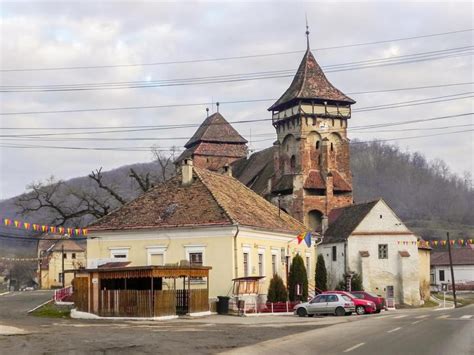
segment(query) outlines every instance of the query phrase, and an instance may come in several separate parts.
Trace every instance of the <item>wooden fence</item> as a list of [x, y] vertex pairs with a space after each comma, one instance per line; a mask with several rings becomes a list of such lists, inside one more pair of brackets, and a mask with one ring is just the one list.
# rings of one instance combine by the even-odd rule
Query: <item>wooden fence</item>
[[99, 297], [99, 311], [98, 309], [99, 316], [106, 317], [152, 317], [153, 315], [151, 294], [151, 290], [100, 290]]
[[88, 306], [88, 287], [89, 279], [86, 277], [76, 277], [73, 281], [73, 297], [74, 303], [78, 311], [87, 312], [89, 311]]
[[194, 289], [192, 290], [191, 291], [191, 295], [190, 299], [189, 310], [190, 313], [201, 312], [209, 311], [209, 301], [208, 290], [206, 289]]
[[160, 291], [154, 291], [154, 316], [161, 316], [176, 315], [176, 290], [164, 290]]

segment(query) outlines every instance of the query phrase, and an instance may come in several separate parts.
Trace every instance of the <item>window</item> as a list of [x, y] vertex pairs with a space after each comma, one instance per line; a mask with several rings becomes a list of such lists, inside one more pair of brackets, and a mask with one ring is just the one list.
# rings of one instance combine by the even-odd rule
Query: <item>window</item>
[[59, 273], [58, 278], [58, 280], [61, 284], [63, 281], [63, 273]]
[[[158, 266], [165, 265], [165, 255], [166, 247], [162, 246], [152, 246], [154, 247], [149, 246], [151, 247], [146, 247], [147, 251], [147, 265], [156, 265]], [[189, 261], [189, 256], [187, 258]]]
[[330, 151], [332, 152], [334, 149], [333, 143], [331, 143], [330, 146]]
[[333, 246], [332, 249], [332, 261], [337, 261], [337, 246]]
[[259, 276], [264, 276], [264, 255], [263, 253], [259, 253], [258, 256], [258, 262]]
[[343, 121], [341, 118], [340, 123], [340, 127], [343, 127]]
[[249, 276], [249, 254], [248, 252], [244, 252], [243, 255], [243, 261], [244, 275], [245, 277]]
[[319, 149], [320, 145], [320, 141], [318, 141], [320, 140], [316, 141], [316, 149]]
[[311, 270], [310, 257], [310, 256], [306, 256], [306, 269], [308, 276]]
[[76, 259], [76, 253], [72, 253], [71, 256], [72, 259]]
[[276, 254], [272, 254], [272, 259], [271, 257], [272, 265], [272, 273], [274, 276], [277, 272], [277, 256]]
[[290, 169], [291, 173], [294, 173], [296, 168], [296, 159], [294, 155], [290, 158]]
[[335, 120], [334, 119], [330, 120], [333, 122], [331, 122], [333, 127], [335, 126]]
[[189, 261], [192, 266], [202, 266], [203, 264], [203, 253], [201, 252], [193, 252], [189, 253]]
[[439, 280], [441, 281], [445, 281], [445, 271], [443, 270], [439, 270]]
[[378, 258], [381, 259], [388, 259], [388, 245], [386, 244], [379, 244], [378, 247]]
[[337, 295], [328, 295], [327, 298], [327, 302], [338, 302], [338, 298]]
[[110, 249], [110, 257], [113, 259], [127, 260], [128, 258], [129, 248], [112, 248], [114, 249]]
[[63, 258], [66, 259], [67, 259], [67, 253], [63, 253]]

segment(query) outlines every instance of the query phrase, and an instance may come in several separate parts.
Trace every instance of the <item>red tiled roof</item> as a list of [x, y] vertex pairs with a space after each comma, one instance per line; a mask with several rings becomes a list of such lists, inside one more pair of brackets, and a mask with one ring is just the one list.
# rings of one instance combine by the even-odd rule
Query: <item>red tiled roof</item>
[[410, 253], [407, 251], [399, 251], [399, 255], [402, 257], [410, 257]]
[[189, 148], [195, 144], [202, 141], [208, 142], [235, 143], [246, 144], [247, 140], [242, 137], [221, 114], [217, 112], [208, 117], [204, 121], [189, 141], [185, 144], [185, 148]]
[[[471, 247], [464, 247], [462, 248], [452, 248], [451, 252], [452, 254], [452, 259], [453, 265], [474, 265], [474, 249]], [[438, 266], [449, 265], [449, 256], [448, 251], [444, 251], [440, 252], [431, 252], [430, 263], [433, 266]]]
[[237, 180], [229, 176], [211, 172], [207, 170], [194, 168], [194, 182], [186, 187], [181, 184], [181, 177], [177, 176], [156, 187], [134, 200], [95, 222], [89, 227], [89, 231], [110, 230], [147, 229], [194, 226], [231, 225], [239, 225], [284, 232], [298, 233], [305, 230], [304, 225], [285, 213], [279, 212], [278, 208], [248, 188]]
[[333, 177], [333, 187], [334, 191], [339, 191], [348, 192], [352, 191], [352, 189], [349, 183], [345, 181], [345, 180], [338, 172], [334, 170], [335, 171], [331, 171], [331, 173]]
[[268, 109], [269, 111], [278, 110], [291, 101], [299, 99], [306, 99], [323, 100], [341, 102], [348, 104], [352, 104], [356, 102], [344, 94], [329, 82], [321, 68], [316, 61], [310, 50], [308, 48], [302, 60], [294, 78], [290, 86], [282, 96]]
[[326, 185], [324, 180], [319, 171], [310, 171], [308, 177], [304, 183], [304, 188], [311, 189], [325, 189]]

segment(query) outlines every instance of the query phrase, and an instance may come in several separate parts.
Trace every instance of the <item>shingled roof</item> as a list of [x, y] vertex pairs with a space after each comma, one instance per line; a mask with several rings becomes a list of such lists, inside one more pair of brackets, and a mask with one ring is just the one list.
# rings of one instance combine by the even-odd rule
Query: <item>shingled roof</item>
[[191, 138], [185, 145], [186, 148], [190, 148], [197, 143], [202, 142], [232, 143], [246, 144], [247, 140], [242, 137], [221, 114], [217, 112], [206, 118], [206, 119], [200, 126]]
[[323, 244], [340, 242], [344, 242], [380, 200], [376, 200], [370, 202], [358, 204], [332, 210], [329, 215], [329, 226], [324, 236]]
[[309, 48], [308, 48], [301, 62], [294, 78], [290, 86], [285, 92], [268, 110], [279, 110], [289, 102], [300, 99], [305, 99], [331, 101], [340, 102], [348, 104], [353, 104], [356, 102], [344, 94], [330, 83], [319, 65], [315, 59]]
[[[471, 247], [464, 247], [462, 248], [453, 248], [451, 251], [452, 255], [452, 259], [453, 265], [474, 265], [474, 249]], [[449, 256], [448, 251], [443, 251], [441, 252], [432, 252], [430, 259], [430, 265], [435, 266], [442, 266], [449, 265]]]
[[260, 229], [293, 233], [297, 234], [305, 230], [305, 226], [284, 212], [279, 213], [278, 208], [248, 188], [233, 177], [216, 173], [203, 169], [194, 168], [192, 185], [182, 186], [181, 177], [177, 176], [158, 186], [106, 216], [98, 220], [89, 227], [89, 231], [112, 230], [148, 229], [226, 225], [237, 225], [253, 227]]

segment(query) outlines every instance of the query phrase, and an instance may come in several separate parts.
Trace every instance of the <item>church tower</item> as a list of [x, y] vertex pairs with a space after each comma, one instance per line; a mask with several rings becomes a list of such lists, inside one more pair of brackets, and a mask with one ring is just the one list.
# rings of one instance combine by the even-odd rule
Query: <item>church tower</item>
[[309, 33], [307, 29], [307, 49], [291, 84], [285, 92], [268, 110], [272, 112], [272, 123], [276, 130], [277, 139], [274, 145], [274, 175], [269, 182], [270, 198], [274, 204], [278, 205], [287, 212], [304, 223], [309, 229], [319, 231], [327, 226], [327, 217], [332, 209], [349, 205], [353, 203], [349, 150], [349, 141], [347, 137], [348, 120], [351, 116], [351, 105], [356, 103], [329, 82], [310, 50], [309, 41]]

